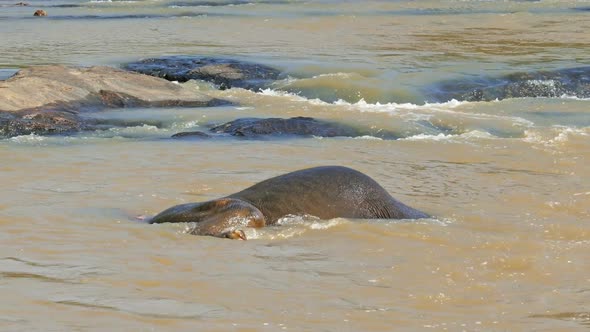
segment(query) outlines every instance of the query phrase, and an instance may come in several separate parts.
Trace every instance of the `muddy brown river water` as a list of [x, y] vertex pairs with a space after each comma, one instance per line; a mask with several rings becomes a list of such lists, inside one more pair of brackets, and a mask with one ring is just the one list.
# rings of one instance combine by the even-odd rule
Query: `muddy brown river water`
[[[230, 57], [275, 66], [285, 74], [269, 88], [257, 91], [238, 89], [218, 90], [203, 81], [183, 84], [236, 104], [218, 107], [109, 110], [89, 115], [119, 124], [114, 128], [65, 136], [21, 136], [0, 139], [0, 331], [102, 331], [106, 330], [205, 331], [565, 331], [586, 330], [590, 325], [590, 277], [586, 274], [590, 255], [590, 116], [588, 99], [570, 95], [547, 98], [513, 98], [483, 102], [433, 100], [431, 93], [438, 82], [590, 65], [589, 3], [580, 1], [233, 1], [31, 1], [30, 7], [14, 7], [4, 0], [0, 1], [0, 77], [10, 75], [17, 68], [38, 64], [105, 65], [116, 66], [143, 58], [177, 54]], [[291, 171], [321, 165], [344, 165], [369, 174], [396, 198], [435, 217], [418, 221], [318, 219], [308, 216], [285, 217], [279, 226], [247, 231], [249, 242], [188, 235], [189, 224], [148, 225], [134, 220], [136, 215], [153, 215], [175, 204], [208, 200], [233, 193], [262, 180]], [[329, 138], [171, 140], [172, 133], [201, 129], [240, 117], [285, 117], [308, 116], [380, 131], [396, 132], [399, 140], [384, 140], [375, 135]], [[38, 7], [49, 12], [46, 18], [31, 17]]]

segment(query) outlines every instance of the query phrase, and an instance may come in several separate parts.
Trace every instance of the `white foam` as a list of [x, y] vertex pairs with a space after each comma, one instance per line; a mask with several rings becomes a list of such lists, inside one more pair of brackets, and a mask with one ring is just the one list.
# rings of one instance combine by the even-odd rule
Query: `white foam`
[[20, 143], [32, 143], [41, 142], [46, 140], [46, 136], [41, 136], [34, 134], [30, 134], [28, 135], [24, 135], [12, 137], [9, 139], [11, 142]]
[[323, 230], [331, 228], [342, 224], [345, 222], [344, 219], [336, 218], [337, 219], [332, 219], [328, 221], [319, 221], [313, 222], [309, 224], [309, 228], [313, 230]]
[[192, 120], [194, 121], [180, 122], [175, 122], [169, 127], [172, 129], [184, 129], [193, 128], [198, 126], [199, 120]]
[[332, 78], [332, 77], [342, 79], [348, 79], [354, 76], [355, 75], [359, 75], [354, 73], [337, 72], [335, 73], [328, 73], [316, 75], [311, 78], [314, 79], [329, 77]]
[[542, 133], [538, 131], [532, 130], [525, 130], [523, 141], [530, 143], [537, 144], [541, 144], [547, 146], [554, 146], [563, 144], [569, 141], [573, 137], [586, 137], [590, 136], [590, 127], [582, 128], [575, 128], [560, 126], [554, 126], [550, 132], [545, 131]]
[[110, 128], [109, 131], [114, 132], [120, 133], [125, 132], [133, 132], [131, 133], [138, 132], [153, 132], [161, 130], [158, 127], [151, 125], [144, 124], [140, 126], [125, 127], [121, 128]]
[[575, 96], [564, 94], [560, 96], [560, 98], [565, 99], [577, 100], [582, 101], [589, 101], [590, 99], [590, 98], [582, 98]]
[[427, 141], [425, 140], [434, 141], [458, 141], [470, 139], [493, 139], [497, 137], [487, 132], [477, 130], [473, 130], [465, 133], [459, 134], [446, 134], [440, 133], [436, 135], [420, 134], [400, 139], [400, 140], [413, 141]]
[[368, 135], [366, 135], [362, 136], [354, 137], [354, 139], [367, 140], [378, 140], [382, 141], [383, 140], [382, 138]]
[[450, 110], [465, 105], [475, 103], [468, 101], [459, 101], [455, 99], [446, 102], [438, 103], [426, 103], [421, 105], [410, 103], [397, 103], [393, 102], [389, 103], [382, 103], [378, 102], [374, 103], [369, 103], [361, 98], [358, 102], [353, 103], [340, 99], [331, 103], [326, 102], [316, 98], [310, 99], [295, 93], [268, 88], [259, 90], [258, 94], [267, 96], [287, 98], [292, 101], [305, 102], [316, 105], [333, 106], [346, 107], [346, 108], [360, 111], [383, 112], [391, 112], [402, 109], [405, 110]]
[[340, 99], [331, 103], [326, 102], [317, 98], [309, 99], [295, 93], [283, 91], [268, 88], [266, 89], [262, 89], [257, 93], [261, 95], [267, 96], [287, 98], [292, 101], [305, 102], [315, 105], [334, 106], [344, 107], [360, 111], [383, 112], [391, 112], [399, 109], [410, 110], [422, 110], [445, 109], [452, 109], [464, 105], [474, 103], [466, 101], [460, 101], [453, 99], [449, 101], [441, 103], [426, 103], [421, 105], [410, 103], [379, 103], [369, 103], [362, 99], [354, 103], [353, 103]]
[[319, 99], [309, 99], [294, 93], [266, 88], [268, 89], [260, 89], [257, 93], [265, 96], [282, 97], [290, 99], [292, 101], [307, 102], [318, 105], [330, 105], [330, 104]]
[[423, 109], [452, 109], [472, 102], [460, 101], [453, 99], [449, 101], [441, 103], [426, 103], [422, 105], [419, 105], [411, 103], [386, 103], [382, 104], [378, 102], [373, 104], [374, 103], [367, 103], [364, 99], [360, 99], [357, 103], [351, 103], [340, 99], [332, 104], [334, 105], [345, 106], [358, 109], [362, 111], [385, 112], [390, 112], [399, 109], [408, 109], [412, 110]]

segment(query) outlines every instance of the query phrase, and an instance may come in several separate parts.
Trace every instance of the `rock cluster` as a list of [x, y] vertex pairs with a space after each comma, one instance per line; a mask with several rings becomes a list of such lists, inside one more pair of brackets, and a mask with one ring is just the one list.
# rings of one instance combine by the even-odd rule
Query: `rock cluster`
[[171, 57], [154, 58], [146, 59], [136, 62], [127, 64], [125, 68], [129, 70], [153, 76], [160, 77], [172, 81], [185, 82], [192, 79], [202, 80], [211, 82], [215, 84], [221, 89], [226, 89], [234, 87], [256, 90], [266, 87], [280, 76], [281, 72], [277, 69], [264, 65], [231, 59], [205, 57], [185, 56], [169, 56]]
[[195, 107], [220, 105], [224, 102], [178, 84], [174, 84], [162, 79], [109, 67], [92, 67], [86, 68], [62, 66], [39, 66], [21, 70], [9, 79], [0, 82], [0, 135], [9, 136], [28, 134], [42, 134], [65, 133], [81, 130], [88, 127], [78, 115], [80, 112], [110, 108], [139, 107]]

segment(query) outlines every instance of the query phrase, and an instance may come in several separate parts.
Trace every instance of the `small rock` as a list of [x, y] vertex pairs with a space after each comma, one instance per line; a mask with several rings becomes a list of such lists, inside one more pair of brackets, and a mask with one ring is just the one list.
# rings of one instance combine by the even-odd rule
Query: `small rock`
[[34, 16], [47, 16], [47, 12], [43, 10], [37, 10], [34, 12]]
[[183, 132], [177, 133], [171, 136], [171, 138], [184, 139], [184, 138], [191, 139], [206, 139], [211, 138], [211, 135], [205, 133], [200, 131], [192, 131], [190, 132]]

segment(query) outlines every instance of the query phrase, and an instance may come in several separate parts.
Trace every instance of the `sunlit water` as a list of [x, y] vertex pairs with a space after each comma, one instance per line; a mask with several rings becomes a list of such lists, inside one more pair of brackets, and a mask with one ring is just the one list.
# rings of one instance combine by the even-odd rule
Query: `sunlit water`
[[[517, 71], [567, 68], [588, 65], [590, 1], [261, 1], [209, 2], [204, 6], [194, 6], [199, 1], [71, 1], [31, 1], [28, 7], [0, 7], [0, 79], [8, 76], [18, 67], [37, 64], [118, 65], [146, 57], [179, 54], [225, 56], [272, 65], [285, 72], [285, 78], [258, 92], [237, 89], [218, 91], [203, 82], [187, 82], [189, 86], [238, 104], [216, 108], [114, 110], [85, 115], [117, 125], [112, 129], [64, 137], [22, 136], [0, 140], [0, 329], [10, 331], [116, 330], [207, 331], [388, 331], [392, 330], [543, 331], [586, 329], [590, 324], [590, 281], [586, 269], [590, 256], [590, 118], [587, 100], [570, 97], [509, 99], [489, 102], [435, 102], [428, 98], [429, 86], [443, 80], [499, 75]], [[207, 200], [233, 193], [264, 179], [290, 171], [321, 165], [345, 165], [362, 171], [380, 182], [394, 197], [435, 217], [418, 221], [318, 220], [312, 216], [284, 218], [279, 226], [247, 231], [250, 241], [234, 241], [188, 235], [191, 225], [147, 225], [134, 219], [139, 215], [152, 215], [175, 204]], [[375, 133], [361, 137], [242, 140], [228, 137], [197, 141], [179, 141], [168, 138], [179, 131], [202, 130], [237, 117], [272, 117], [310, 116], [349, 124]], [[394, 132], [399, 140], [379, 140], [380, 131]], [[37, 8], [46, 9], [48, 18], [32, 18]], [[18, 2], [1, 0], [0, 6]]]

